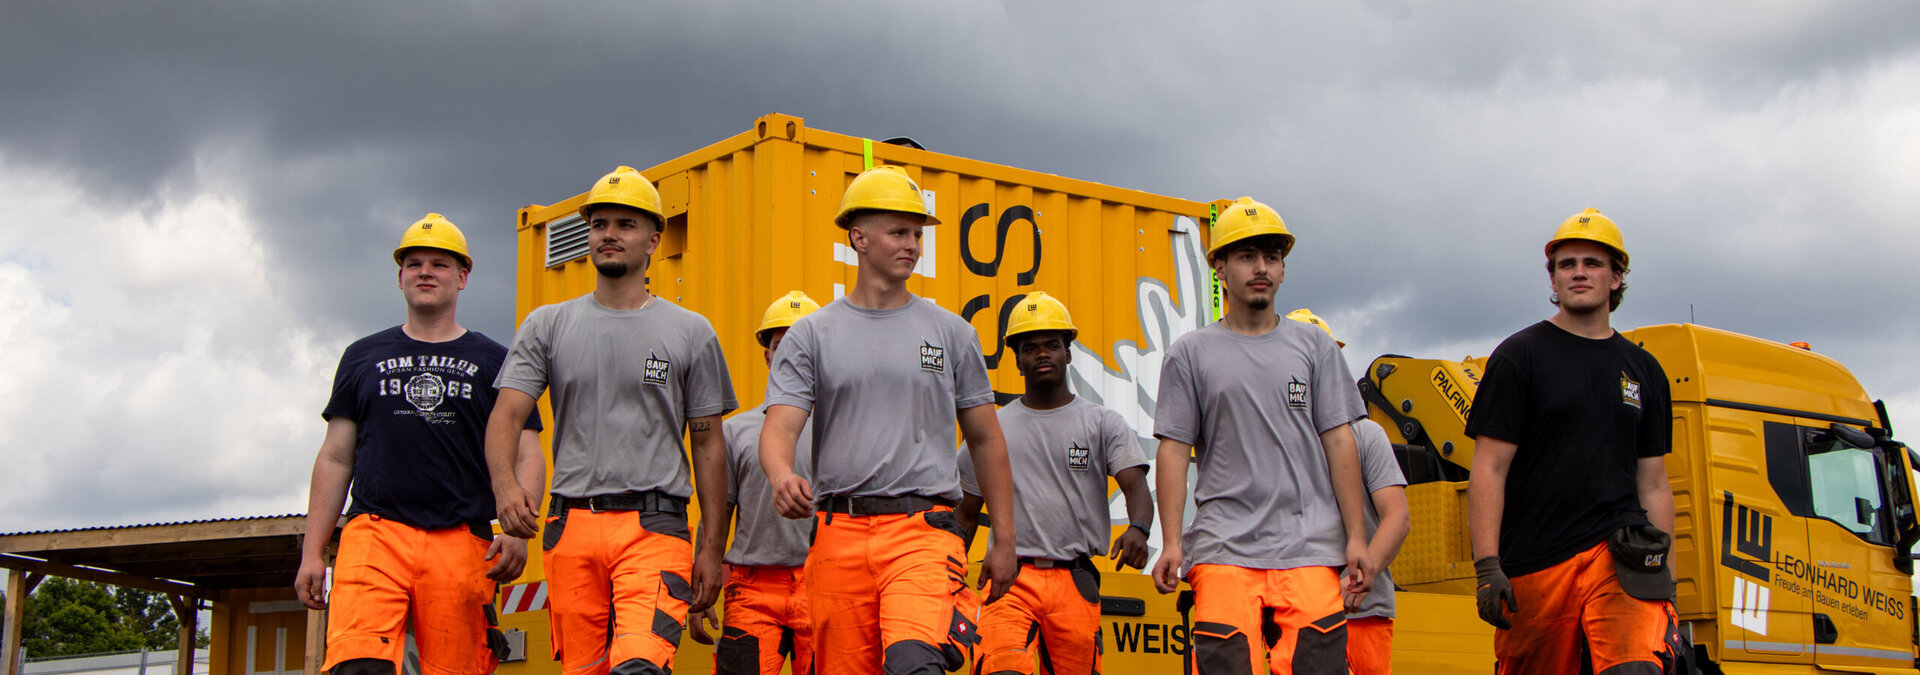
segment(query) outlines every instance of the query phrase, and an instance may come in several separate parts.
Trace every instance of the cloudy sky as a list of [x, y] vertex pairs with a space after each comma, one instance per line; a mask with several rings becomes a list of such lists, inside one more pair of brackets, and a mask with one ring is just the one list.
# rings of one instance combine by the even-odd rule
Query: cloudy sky
[[1803, 340], [1849, 365], [1909, 437], [1920, 436], [1920, 302], [1894, 285], [1920, 249], [1920, 5], [1899, 2], [1110, 2], [1084, 7], [898, 0], [803, 6], [792, 3], [10, 3], [0, 14], [0, 485], [0, 531], [300, 512], [334, 360], [350, 340], [404, 320], [388, 255], [402, 226], [430, 210], [446, 214], [472, 237], [478, 268], [461, 307], [464, 323], [506, 342], [513, 331], [510, 227], [517, 207], [575, 194], [614, 164], [648, 166], [741, 131], [769, 111], [803, 116], [811, 126], [875, 139], [905, 134], [943, 152], [1202, 201], [1251, 194], [1277, 207], [1300, 237], [1280, 305], [1311, 305], [1341, 330], [1356, 369], [1383, 351], [1448, 358], [1489, 351], [1501, 337], [1551, 312], [1538, 247], [1563, 217], [1595, 205], [1622, 223], [1636, 264], [1618, 327], [1688, 320], [1783, 341]]

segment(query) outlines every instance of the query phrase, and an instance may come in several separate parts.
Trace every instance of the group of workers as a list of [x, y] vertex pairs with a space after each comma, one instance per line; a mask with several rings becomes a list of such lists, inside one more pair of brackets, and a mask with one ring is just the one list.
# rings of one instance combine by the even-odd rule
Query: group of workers
[[[295, 592], [310, 608], [330, 609], [324, 669], [339, 675], [396, 675], [409, 631], [428, 675], [491, 673], [508, 649], [493, 609], [498, 584], [518, 578], [537, 534], [547, 577], [552, 651], [566, 675], [668, 674], [683, 634], [716, 645], [717, 673], [848, 673], [935, 674], [973, 664], [973, 673], [1098, 673], [1103, 649], [1097, 557], [1144, 569], [1157, 509], [1164, 528], [1151, 579], [1162, 594], [1191, 585], [1189, 669], [1206, 674], [1389, 672], [1394, 590], [1386, 571], [1409, 530], [1405, 482], [1384, 430], [1371, 422], [1330, 327], [1307, 309], [1281, 317], [1273, 305], [1295, 239], [1274, 209], [1246, 197], [1231, 203], [1214, 222], [1208, 257], [1227, 299], [1223, 319], [1178, 338], [1165, 355], [1154, 413], [1156, 475], [1121, 415], [1074, 395], [1067, 381], [1077, 330], [1063, 302], [1036, 290], [1012, 308], [1005, 339], [1026, 388], [997, 410], [977, 332], [964, 319], [908, 291], [926, 227], [939, 222], [904, 168], [878, 165], [852, 179], [835, 219], [859, 261], [855, 286], [823, 308], [799, 290], [772, 301], [755, 334], [771, 371], [763, 405], [722, 419], [738, 407], [717, 335], [705, 317], [650, 294], [645, 275], [666, 223], [655, 186], [628, 166], [597, 180], [580, 208], [598, 284], [590, 294], [532, 310], [507, 348], [456, 323], [456, 305], [473, 263], [460, 230], [435, 213], [411, 225], [394, 252], [408, 321], [351, 344], [339, 362], [311, 487], [307, 534]], [[1556, 315], [1505, 340], [1490, 359], [1467, 427], [1478, 439], [1469, 494], [1480, 615], [1495, 626], [1500, 673], [1574, 673], [1585, 658], [1596, 673], [1662, 672], [1671, 665], [1672, 579], [1663, 562], [1674, 510], [1664, 471], [1669, 401], [1658, 363], [1609, 328], [1628, 267], [1618, 228], [1593, 209], [1568, 220], [1545, 247]], [[547, 480], [536, 400], [545, 392], [552, 402], [552, 481]], [[968, 583], [968, 545], [981, 523], [991, 532], [977, 587]], [[1123, 493], [1129, 525], [1110, 545], [1109, 477]], [[326, 550], [350, 489], [352, 497], [328, 588]], [[699, 531], [688, 528], [688, 500], [699, 499]], [[1190, 463], [1196, 512], [1186, 519]]]

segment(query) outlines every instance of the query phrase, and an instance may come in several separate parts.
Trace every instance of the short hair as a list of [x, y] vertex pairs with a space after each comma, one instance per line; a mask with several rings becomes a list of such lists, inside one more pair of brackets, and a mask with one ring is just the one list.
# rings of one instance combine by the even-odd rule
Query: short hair
[[[1630, 270], [1621, 253], [1611, 247], [1601, 245], [1609, 251], [1610, 266], [1619, 278], [1620, 284], [1618, 288], [1609, 291], [1609, 312], [1616, 311], [1622, 303], [1627, 286], [1625, 279]], [[1566, 242], [1561, 242], [1550, 251], [1545, 266], [1550, 275], [1554, 272], [1554, 260], [1551, 254]], [[1556, 306], [1560, 304], [1557, 294], [1549, 300]]]

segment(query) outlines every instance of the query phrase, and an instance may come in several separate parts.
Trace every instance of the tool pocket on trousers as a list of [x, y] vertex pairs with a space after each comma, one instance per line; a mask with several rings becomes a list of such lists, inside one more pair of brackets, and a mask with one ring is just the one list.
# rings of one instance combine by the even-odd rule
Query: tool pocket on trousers
[[924, 512], [923, 517], [930, 526], [949, 533], [964, 540], [962, 533], [955, 516], [951, 511], [930, 511]]
[[1071, 573], [1074, 584], [1083, 599], [1092, 604], [1100, 604], [1100, 580], [1097, 572], [1084, 568], [1074, 568]]
[[1201, 673], [1227, 675], [1251, 675], [1252, 652], [1248, 636], [1231, 625], [1211, 622], [1194, 622], [1192, 629], [1192, 646], [1195, 671]]
[[690, 541], [690, 534], [686, 518], [682, 515], [654, 512], [639, 512], [639, 524], [648, 532], [664, 534]]
[[551, 551], [560, 541], [567, 518], [568, 511], [563, 509], [556, 515], [549, 515], [546, 520], [542, 536], [542, 551]]
[[722, 636], [716, 648], [715, 665], [715, 675], [759, 675], [759, 646], [757, 636], [737, 627], [727, 626], [723, 630]]
[[[654, 617], [652, 629], [655, 634], [673, 644], [678, 644], [686, 617], [687, 606], [693, 598], [693, 590], [689, 582], [679, 574], [669, 571], [661, 571], [660, 575], [661, 579], [661, 593], [656, 596]], [[666, 596], [679, 601], [676, 607], [679, 611], [678, 616], [664, 610]]]

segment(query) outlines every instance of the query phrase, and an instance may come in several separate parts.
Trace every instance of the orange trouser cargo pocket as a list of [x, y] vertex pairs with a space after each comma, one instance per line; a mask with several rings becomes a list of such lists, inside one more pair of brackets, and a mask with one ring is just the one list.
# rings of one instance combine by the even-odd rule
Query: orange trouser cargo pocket
[[1589, 653], [1592, 672], [1616, 675], [1623, 673], [1657, 673], [1675, 658], [1665, 638], [1676, 619], [1670, 602], [1641, 600], [1628, 595], [1619, 584], [1612, 556], [1604, 541], [1550, 568], [1511, 578], [1519, 610], [1508, 614], [1514, 628], [1495, 632], [1495, 653], [1501, 675], [1537, 673], [1580, 672], [1582, 648]]

